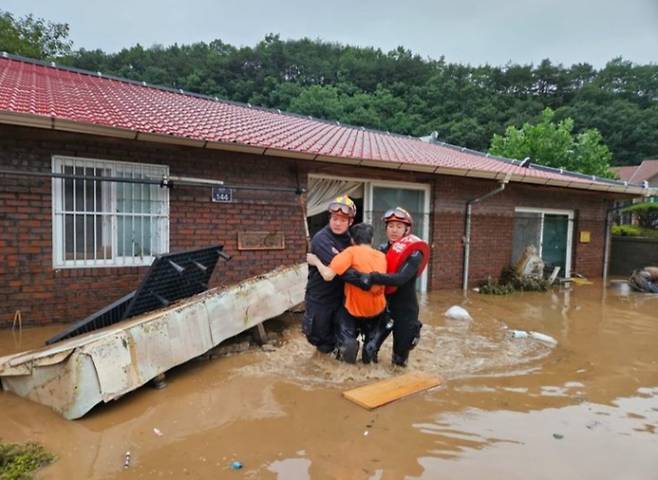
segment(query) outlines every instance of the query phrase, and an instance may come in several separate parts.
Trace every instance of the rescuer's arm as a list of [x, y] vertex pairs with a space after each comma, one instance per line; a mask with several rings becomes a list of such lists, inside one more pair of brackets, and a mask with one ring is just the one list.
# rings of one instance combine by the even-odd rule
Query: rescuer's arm
[[417, 251], [410, 255], [401, 268], [397, 272], [389, 274], [374, 272], [368, 275], [372, 284], [400, 287], [416, 276], [419, 268], [422, 262], [423, 256], [419, 251]]
[[369, 291], [372, 286], [368, 274], [361, 273], [353, 268], [349, 268], [346, 272], [338, 277], [345, 282], [355, 286], [365, 291]]
[[320, 260], [315, 254], [310, 253], [306, 255], [308, 264], [317, 268], [320, 274], [324, 280], [328, 282], [333, 280], [336, 276], [336, 272], [327, 266], [323, 264]]

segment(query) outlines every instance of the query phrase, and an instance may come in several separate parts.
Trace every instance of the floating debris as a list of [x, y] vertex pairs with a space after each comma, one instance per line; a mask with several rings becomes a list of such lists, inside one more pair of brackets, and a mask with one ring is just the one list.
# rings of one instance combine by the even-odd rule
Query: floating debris
[[445, 317], [454, 320], [458, 320], [471, 321], [472, 319], [471, 315], [469, 314], [467, 310], [460, 306], [454, 305], [449, 308], [444, 314]]
[[538, 332], [534, 331], [516, 330], [510, 330], [510, 336], [513, 338], [520, 339], [531, 338], [538, 341], [554, 346], [558, 344], [558, 341], [554, 338], [548, 335]]

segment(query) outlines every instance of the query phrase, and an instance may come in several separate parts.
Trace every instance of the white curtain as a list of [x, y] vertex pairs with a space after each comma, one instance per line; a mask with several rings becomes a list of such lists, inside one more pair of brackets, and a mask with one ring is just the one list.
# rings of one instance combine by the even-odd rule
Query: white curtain
[[363, 183], [356, 181], [348, 181], [332, 179], [326, 179], [313, 177], [309, 179], [307, 198], [307, 215], [310, 217], [326, 211], [329, 202], [338, 196], [344, 195], [348, 195], [353, 198], [363, 198]]

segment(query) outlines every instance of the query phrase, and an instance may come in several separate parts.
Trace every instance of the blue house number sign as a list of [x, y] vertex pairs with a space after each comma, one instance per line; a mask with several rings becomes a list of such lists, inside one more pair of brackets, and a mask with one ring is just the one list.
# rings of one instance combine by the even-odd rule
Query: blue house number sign
[[233, 193], [231, 188], [223, 187], [212, 187], [212, 202], [228, 203], [232, 202], [232, 193]]

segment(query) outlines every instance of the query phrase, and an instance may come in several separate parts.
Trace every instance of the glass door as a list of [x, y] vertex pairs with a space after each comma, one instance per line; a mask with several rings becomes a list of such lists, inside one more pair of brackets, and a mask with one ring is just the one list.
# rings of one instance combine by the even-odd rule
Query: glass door
[[[369, 184], [367, 203], [365, 213], [365, 221], [373, 224], [375, 231], [374, 246], [386, 242], [385, 228], [381, 219], [387, 210], [399, 206], [410, 212], [414, 220], [414, 228], [413, 233], [429, 243], [429, 186], [420, 184], [401, 184], [373, 182]], [[418, 285], [419, 291], [427, 291], [427, 269], [423, 274]]]
[[561, 275], [564, 275], [566, 269], [567, 247], [567, 243], [569, 219], [567, 215], [551, 214], [544, 215], [544, 223], [542, 245], [542, 259], [547, 267], [553, 268], [559, 266]]
[[512, 264], [515, 264], [529, 245], [535, 246], [539, 255], [545, 263], [547, 270], [551, 270], [555, 267], [560, 267], [560, 276], [570, 277], [571, 271], [571, 245], [573, 222], [573, 211], [517, 207], [515, 211], [515, 220], [513, 237]]

